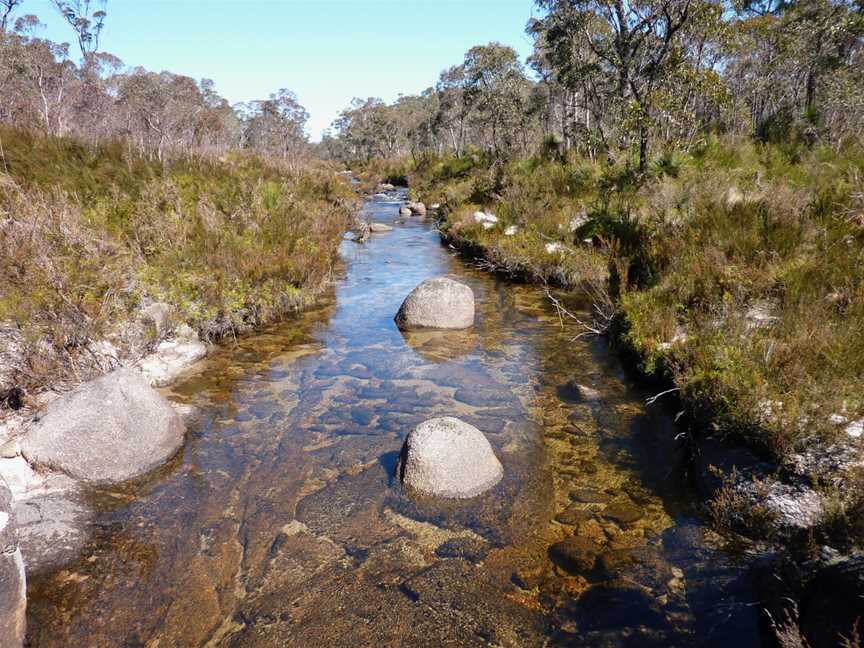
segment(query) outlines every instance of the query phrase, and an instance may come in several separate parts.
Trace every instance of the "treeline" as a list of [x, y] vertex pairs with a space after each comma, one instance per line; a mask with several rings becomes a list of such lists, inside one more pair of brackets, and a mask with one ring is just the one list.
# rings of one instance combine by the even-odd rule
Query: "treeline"
[[573, 150], [590, 159], [630, 157], [643, 170], [653, 151], [690, 150], [712, 134], [748, 135], [764, 141], [818, 143], [841, 147], [864, 134], [864, 0], [537, 0], [540, 17], [529, 21], [526, 32], [534, 38], [534, 50], [525, 67], [514, 50], [497, 42], [469, 49], [462, 63], [443, 71], [435, 85], [416, 96], [404, 96], [391, 105], [377, 99], [356, 99], [342, 113], [322, 142], [329, 156], [349, 160], [451, 154], [459, 156], [471, 147], [501, 159], [528, 153]]
[[77, 64], [68, 44], [59, 44], [36, 36], [43, 27], [36, 16], [24, 14], [25, 0], [0, 0], [0, 123], [55, 136], [70, 136], [92, 143], [124, 137], [134, 147], [161, 160], [176, 153], [193, 151], [221, 153], [230, 149], [249, 149], [295, 163], [310, 151], [305, 128], [308, 114], [292, 91], [282, 88], [265, 99], [233, 106], [217, 92], [211, 79], [195, 80], [172, 72], [152, 72], [140, 67], [129, 68], [116, 56], [98, 51], [99, 37], [106, 18], [105, 2], [51, 0], [69, 24], [82, 56]]

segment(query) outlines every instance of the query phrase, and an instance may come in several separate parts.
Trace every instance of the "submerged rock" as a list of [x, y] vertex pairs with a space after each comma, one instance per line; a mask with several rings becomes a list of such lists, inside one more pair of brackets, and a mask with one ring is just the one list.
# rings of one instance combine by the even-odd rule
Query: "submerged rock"
[[478, 429], [456, 418], [450, 417], [441, 417], [424, 421], [409, 433], [403, 445], [397, 467], [397, 475], [404, 486], [419, 493], [436, 496], [462, 499], [474, 497], [495, 486], [503, 478], [503, 468], [485, 435]]
[[61, 471], [78, 480], [100, 484], [113, 484], [143, 475], [162, 464], [175, 454], [183, 443], [185, 427], [181, 419], [167, 401], [147, 383], [139, 373], [131, 369], [120, 369], [85, 384], [50, 403], [45, 413], [21, 442], [21, 453], [30, 463]]
[[483, 561], [488, 553], [488, 544], [481, 540], [465, 537], [457, 537], [446, 541], [437, 547], [435, 553], [440, 558], [460, 558], [474, 563]]
[[26, 623], [26, 582], [24, 564], [18, 544], [17, 523], [12, 501], [12, 495], [4, 481], [0, 478], [0, 645], [11, 648], [21, 646], [24, 639]]
[[583, 574], [593, 570], [600, 551], [598, 546], [593, 540], [578, 536], [572, 536], [549, 547], [549, 558], [557, 565], [572, 574]]
[[403, 330], [430, 328], [437, 329], [463, 329], [473, 326], [475, 309], [473, 292], [469, 286], [445, 277], [438, 277], [423, 281], [406, 297], [395, 318], [397, 326]]
[[557, 515], [556, 514], [555, 520], [560, 523], [566, 525], [573, 526], [590, 519], [593, 517], [593, 513], [578, 504], [573, 503], [569, 506]]
[[601, 400], [602, 396], [601, 392], [595, 389], [586, 386], [579, 383], [574, 380], [572, 380], [557, 389], [559, 397], [566, 401], [575, 402], [595, 402]]
[[610, 503], [601, 513], [603, 517], [625, 525], [634, 523], [643, 517], [644, 513], [642, 509], [634, 504], [624, 501]]
[[588, 488], [576, 488], [569, 493], [570, 498], [575, 501], [588, 504], [605, 503], [610, 500], [610, 495], [594, 489]]
[[91, 534], [93, 513], [73, 484], [62, 484], [62, 479], [73, 481], [61, 475], [55, 475], [56, 479], [52, 479], [37, 491], [25, 493], [20, 500], [16, 493], [15, 510], [19, 528], [19, 545], [27, 566], [28, 573], [37, 573], [57, 569], [79, 557]]

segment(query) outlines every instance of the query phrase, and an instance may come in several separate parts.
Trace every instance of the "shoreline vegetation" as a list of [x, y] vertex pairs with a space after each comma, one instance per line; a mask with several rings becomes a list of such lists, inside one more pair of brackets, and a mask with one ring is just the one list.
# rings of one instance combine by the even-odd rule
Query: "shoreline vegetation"
[[9, 385], [3, 399], [23, 399], [46, 389], [71, 385], [104, 372], [107, 367], [138, 360], [179, 325], [189, 325], [203, 342], [216, 342], [280, 319], [314, 301], [331, 278], [340, 242], [357, 204], [350, 186], [323, 162], [297, 169], [253, 153], [229, 152], [220, 156], [180, 157], [163, 163], [143, 156], [117, 142], [89, 145], [71, 138], [48, 137], [2, 127], [3, 156], [0, 160], [0, 244], [7, 252], [0, 263], [0, 313], [8, 354], [16, 363], [4, 367]]
[[[718, 140], [703, 148], [657, 161], [643, 176], [632, 176], [628, 167], [594, 163], [579, 158], [551, 159], [536, 156], [499, 165], [482, 155], [373, 163], [358, 167], [370, 181], [408, 179], [413, 197], [437, 204], [441, 240], [491, 271], [544, 286], [578, 334], [605, 334], [665, 396], [679, 401], [697, 453], [711, 454], [698, 446], [704, 440], [753, 453], [733, 467], [714, 454], [715, 467], [728, 473], [709, 476], [717, 523], [762, 540], [799, 535], [851, 549], [861, 546], [864, 499], [860, 494], [860, 442], [863, 411], [861, 328], [861, 281], [864, 151], [855, 147], [839, 153], [823, 149], [787, 151], [775, 145]], [[811, 490], [819, 494], [819, 511], [791, 510], [802, 520], [771, 520], [771, 506], [760, 506], [758, 496], [769, 496], [775, 479], [789, 501]], [[566, 306], [573, 302], [590, 305], [575, 315]]]

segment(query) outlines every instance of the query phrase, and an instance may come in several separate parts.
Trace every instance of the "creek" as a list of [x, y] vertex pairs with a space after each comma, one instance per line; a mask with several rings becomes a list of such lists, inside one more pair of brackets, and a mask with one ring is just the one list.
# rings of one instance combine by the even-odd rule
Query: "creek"
[[[344, 241], [342, 269], [329, 293], [314, 310], [219, 349], [165, 394], [196, 409], [184, 450], [168, 465], [141, 483], [88, 495], [97, 511], [92, 537], [78, 558], [56, 571], [29, 575], [28, 628], [30, 646], [566, 646], [759, 646], [758, 616], [746, 558], [728, 549], [708, 527], [687, 480], [671, 411], [644, 404], [647, 396], [601, 339], [572, 339], [578, 330], [561, 322], [542, 290], [497, 279], [472, 267], [441, 244], [432, 223], [412, 217], [361, 245]], [[504, 466], [505, 478], [495, 488], [471, 501], [447, 501], [408, 497], [394, 480], [394, 467], [404, 436], [420, 420], [455, 415], [485, 432]], [[424, 278], [446, 275], [471, 285], [477, 299], [476, 326], [468, 331], [400, 333], [392, 319], [405, 295]], [[391, 224], [398, 220], [399, 200], [369, 199], [364, 207], [374, 220]], [[573, 379], [600, 392], [600, 399], [585, 403], [569, 383]]]

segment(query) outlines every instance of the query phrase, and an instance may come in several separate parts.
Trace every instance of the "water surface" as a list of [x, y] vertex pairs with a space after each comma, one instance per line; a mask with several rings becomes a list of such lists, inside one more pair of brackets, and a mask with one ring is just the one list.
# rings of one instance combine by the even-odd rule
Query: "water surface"
[[[166, 394], [197, 409], [183, 453], [144, 483], [120, 491], [92, 494], [99, 509], [94, 537], [77, 560], [58, 571], [30, 576], [28, 619], [31, 646], [673, 646], [758, 646], [755, 607], [744, 568], [701, 523], [682, 470], [670, 413], [651, 406], [599, 340], [575, 340], [537, 288], [503, 282], [473, 269], [440, 244], [432, 223], [411, 219], [361, 245], [343, 243], [344, 268], [327, 300], [300, 317], [221, 349]], [[442, 415], [458, 416], [486, 432], [505, 468], [505, 479], [489, 492], [469, 502], [411, 499], [393, 481], [395, 459], [408, 430], [423, 419]], [[470, 284], [477, 298], [477, 323], [472, 331], [400, 334], [391, 320], [405, 295], [424, 278], [443, 274]], [[394, 222], [399, 204], [379, 200], [366, 205], [377, 221]], [[574, 379], [601, 392], [600, 401], [584, 403], [567, 383]], [[568, 538], [577, 538], [567, 554], [549, 548]]]

